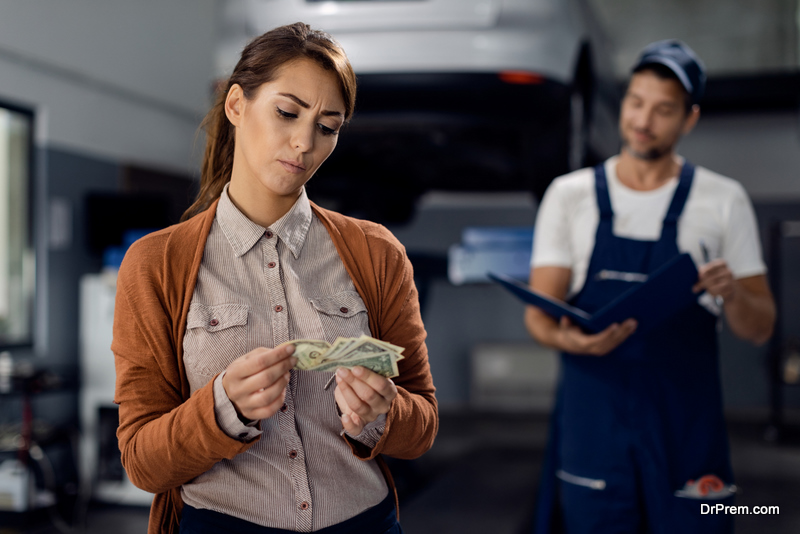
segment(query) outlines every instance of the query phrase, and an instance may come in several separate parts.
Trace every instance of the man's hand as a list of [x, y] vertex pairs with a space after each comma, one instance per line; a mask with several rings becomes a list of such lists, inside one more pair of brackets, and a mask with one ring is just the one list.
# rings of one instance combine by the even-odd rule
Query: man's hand
[[628, 319], [621, 323], [614, 323], [601, 332], [594, 334], [586, 334], [569, 320], [566, 316], [562, 316], [558, 326], [556, 337], [559, 349], [569, 353], [593, 356], [604, 356], [616, 348], [636, 331], [637, 323], [634, 319]]
[[222, 384], [237, 413], [248, 420], [256, 420], [269, 418], [277, 412], [284, 402], [285, 390], [290, 378], [290, 371], [298, 361], [292, 354], [296, 348], [292, 344], [274, 349], [257, 348], [233, 361], [228, 367], [222, 379]]
[[706, 291], [714, 297], [722, 300], [727, 326], [735, 336], [758, 345], [765, 343], [772, 335], [776, 316], [776, 307], [765, 275], [758, 275], [736, 279], [724, 259], [716, 259], [700, 267], [698, 271], [698, 282], [692, 287], [695, 292]]
[[726, 302], [732, 301], [735, 297], [736, 293], [736, 286], [733, 274], [724, 259], [716, 259], [701, 266], [698, 271], [698, 281], [693, 287], [693, 292], [698, 293], [704, 290], [714, 297], [720, 297]]
[[360, 434], [366, 424], [375, 420], [379, 415], [388, 413], [391, 403], [397, 395], [397, 388], [391, 380], [359, 365], [350, 370], [346, 368], [339, 368], [336, 373], [337, 386], [334, 393], [336, 402], [342, 414], [341, 419], [344, 430], [354, 436]]
[[[594, 334], [586, 334], [564, 317], [558, 322], [541, 310], [533, 306], [527, 306], [525, 313], [525, 325], [531, 335], [543, 345], [574, 354], [601, 356], [609, 353], [627, 339], [635, 331], [637, 324], [633, 318], [618, 324], [613, 324], [601, 332]], [[538, 267], [531, 270], [531, 288], [559, 300], [565, 300], [571, 279], [572, 274], [570, 269], [562, 267]]]

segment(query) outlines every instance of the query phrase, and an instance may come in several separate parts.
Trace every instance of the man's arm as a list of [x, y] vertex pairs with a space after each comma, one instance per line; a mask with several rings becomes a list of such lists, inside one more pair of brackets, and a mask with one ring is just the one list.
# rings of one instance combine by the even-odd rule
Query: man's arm
[[775, 303], [765, 275], [760, 275], [736, 279], [725, 261], [718, 259], [702, 266], [699, 270], [699, 279], [694, 291], [705, 290], [714, 297], [722, 297], [724, 304], [723, 309], [728, 326], [735, 336], [757, 345], [763, 344], [772, 336], [776, 315]]
[[[528, 305], [525, 314], [525, 325], [532, 337], [543, 345], [574, 354], [601, 356], [608, 353], [618, 346], [636, 330], [636, 320], [629, 319], [620, 324], [613, 324], [598, 334], [586, 334], [578, 327], [574, 325], [564, 316], [559, 323], [538, 308]], [[533, 268], [531, 272], [531, 287], [535, 290], [561, 300], [566, 298], [571, 278], [571, 268], [545, 266]]]

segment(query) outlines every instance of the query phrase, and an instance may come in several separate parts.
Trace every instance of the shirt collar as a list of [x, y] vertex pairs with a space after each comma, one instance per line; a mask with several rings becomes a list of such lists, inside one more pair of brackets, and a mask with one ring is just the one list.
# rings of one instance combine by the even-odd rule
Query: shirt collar
[[[237, 257], [244, 255], [258, 242], [265, 233], [266, 229], [252, 221], [235, 206], [228, 195], [228, 183], [221, 194], [216, 216], [222, 230]], [[295, 258], [298, 258], [309, 230], [313, 213], [304, 187], [299, 197], [290, 210], [269, 227], [289, 249]]]

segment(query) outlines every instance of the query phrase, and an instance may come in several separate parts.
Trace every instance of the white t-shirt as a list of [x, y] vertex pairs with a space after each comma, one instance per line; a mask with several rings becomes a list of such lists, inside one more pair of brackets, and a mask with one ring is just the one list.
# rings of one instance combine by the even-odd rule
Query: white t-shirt
[[[701, 167], [696, 167], [693, 183], [677, 227], [678, 251], [690, 253], [697, 266], [705, 263], [700, 243], [704, 242], [711, 259], [723, 258], [737, 279], [766, 273], [766, 266], [762, 260], [760, 242], [754, 211], [745, 190], [738, 182]], [[555, 266], [570, 268], [572, 272], [569, 297], [576, 294], [583, 286], [594, 246], [599, 214], [595, 191], [595, 177], [593, 168], [584, 168], [555, 179], [547, 190], [539, 207], [534, 232], [532, 267]], [[611, 205], [614, 213], [613, 232], [616, 236], [641, 240], [656, 240], [660, 237], [663, 221], [678, 183], [677, 176], [653, 191], [636, 191], [622, 184], [616, 175], [617, 155], [604, 162]]]

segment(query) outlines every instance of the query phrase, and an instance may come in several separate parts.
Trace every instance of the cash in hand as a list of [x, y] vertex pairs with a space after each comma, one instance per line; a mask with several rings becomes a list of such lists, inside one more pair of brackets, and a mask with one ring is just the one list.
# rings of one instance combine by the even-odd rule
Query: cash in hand
[[362, 366], [388, 378], [399, 376], [397, 361], [405, 358], [400, 354], [406, 349], [369, 336], [363, 335], [358, 338], [337, 338], [332, 345], [323, 340], [299, 339], [283, 343], [278, 346], [295, 345], [294, 355], [298, 360], [295, 369], [302, 370], [325, 371], [334, 371], [340, 367], [352, 368], [356, 366]]

